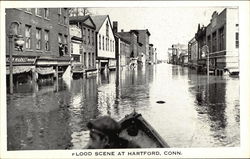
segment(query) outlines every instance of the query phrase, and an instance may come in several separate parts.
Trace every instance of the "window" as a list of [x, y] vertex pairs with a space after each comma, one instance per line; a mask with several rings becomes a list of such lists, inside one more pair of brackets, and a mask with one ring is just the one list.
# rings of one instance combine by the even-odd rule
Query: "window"
[[83, 34], [82, 32], [83, 36], [83, 41], [85, 45], [86, 43], [86, 28], [83, 28]]
[[89, 51], [88, 56], [89, 57], [88, 60], [89, 68], [91, 65], [91, 53]]
[[49, 31], [47, 30], [45, 30], [44, 35], [45, 49], [47, 51], [51, 50], [50, 49], [49, 40]]
[[103, 51], [104, 49], [104, 37], [103, 35], [102, 39]]
[[209, 51], [209, 52], [213, 51], [211, 49], [211, 36], [210, 34], [207, 38], [207, 40]]
[[87, 57], [86, 59], [87, 54], [88, 53], [84, 52], [84, 65], [85, 69], [86, 67]]
[[35, 14], [39, 16], [42, 16], [42, 13], [41, 8], [35, 8]]
[[87, 34], [88, 32], [88, 44], [90, 44], [90, 30], [88, 28], [87, 32], [88, 30]]
[[106, 35], [108, 38], [109, 34], [109, 25], [107, 20], [106, 27]]
[[216, 38], [217, 34], [216, 36], [216, 30], [212, 35], [212, 52], [216, 52], [217, 50], [217, 44], [216, 46], [217, 42], [217, 36]]
[[234, 47], [239, 48], [239, 33], [237, 31], [235, 34], [235, 44], [236, 46]]
[[41, 50], [41, 29], [40, 28], [36, 28], [36, 48], [37, 50]]
[[224, 31], [224, 27], [223, 27], [219, 29], [219, 51], [226, 49], [225, 48], [225, 42]]
[[94, 47], [94, 31], [92, 31], [92, 44]]
[[92, 54], [92, 65], [94, 68], [95, 64], [95, 57], [93, 52]]
[[62, 42], [62, 34], [59, 33], [58, 36], [59, 52], [59, 56], [63, 56], [64, 52], [64, 50]]
[[71, 45], [70, 50], [70, 51], [72, 55], [74, 51], [73, 50], [73, 43], [71, 41], [70, 47]]
[[99, 50], [101, 50], [101, 35], [99, 35]]
[[110, 40], [110, 50], [112, 53], [112, 40]]
[[64, 53], [67, 54], [68, 54], [68, 44], [67, 46], [68, 42], [68, 36], [66, 35], [65, 34], [64, 39], [63, 43], [64, 41], [63, 45], [64, 49], [63, 47], [64, 50]]
[[62, 44], [62, 34], [59, 33], [58, 36], [58, 43]]
[[50, 9], [46, 8], [44, 10], [44, 18], [50, 19], [49, 18], [49, 10]]
[[25, 43], [26, 49], [31, 49], [31, 26], [26, 25], [25, 28]]

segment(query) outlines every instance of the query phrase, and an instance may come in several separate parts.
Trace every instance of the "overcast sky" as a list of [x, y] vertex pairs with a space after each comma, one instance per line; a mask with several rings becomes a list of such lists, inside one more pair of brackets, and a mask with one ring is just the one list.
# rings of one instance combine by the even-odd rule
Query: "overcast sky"
[[150, 43], [154, 44], [157, 49], [158, 54], [161, 59], [166, 59], [167, 50], [172, 44], [179, 43], [187, 44], [189, 40], [193, 38], [197, 30], [198, 24], [199, 23], [206, 25], [209, 23], [213, 12], [216, 11], [220, 13], [225, 7], [178, 7], [169, 7], [167, 8], [90, 8], [89, 10], [94, 14], [100, 15], [107, 14], [110, 16], [111, 21], [118, 21], [118, 30], [124, 29], [124, 31], [128, 31], [132, 29], [148, 29], [151, 34], [150, 39]]

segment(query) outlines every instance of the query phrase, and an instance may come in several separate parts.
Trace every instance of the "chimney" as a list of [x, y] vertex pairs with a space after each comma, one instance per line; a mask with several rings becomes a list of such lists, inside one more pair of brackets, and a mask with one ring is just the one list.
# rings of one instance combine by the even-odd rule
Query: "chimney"
[[121, 32], [124, 32], [124, 29], [121, 29]]
[[118, 22], [117, 21], [113, 21], [113, 29], [114, 33], [117, 33], [118, 29]]

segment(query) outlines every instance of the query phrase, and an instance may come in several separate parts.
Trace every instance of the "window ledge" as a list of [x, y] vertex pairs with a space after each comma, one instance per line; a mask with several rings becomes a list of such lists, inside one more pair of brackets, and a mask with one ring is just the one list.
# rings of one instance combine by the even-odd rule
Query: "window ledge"
[[31, 49], [25, 49], [25, 51], [32, 52], [34, 51]]
[[44, 19], [48, 21], [50, 21], [50, 19], [45, 17]]

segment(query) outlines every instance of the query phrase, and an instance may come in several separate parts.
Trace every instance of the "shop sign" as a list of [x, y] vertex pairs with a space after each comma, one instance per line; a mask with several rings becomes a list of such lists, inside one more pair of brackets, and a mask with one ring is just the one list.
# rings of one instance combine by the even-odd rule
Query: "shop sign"
[[[28, 64], [34, 64], [36, 60], [36, 57], [22, 57], [18, 56], [18, 57], [13, 56], [12, 59], [13, 64], [25, 64], [23, 63]], [[10, 60], [9, 56], [7, 56], [6, 59], [6, 63], [9, 64]]]
[[73, 36], [81, 38], [82, 37], [81, 30], [80, 28], [75, 25], [71, 25], [70, 28], [70, 35]]

